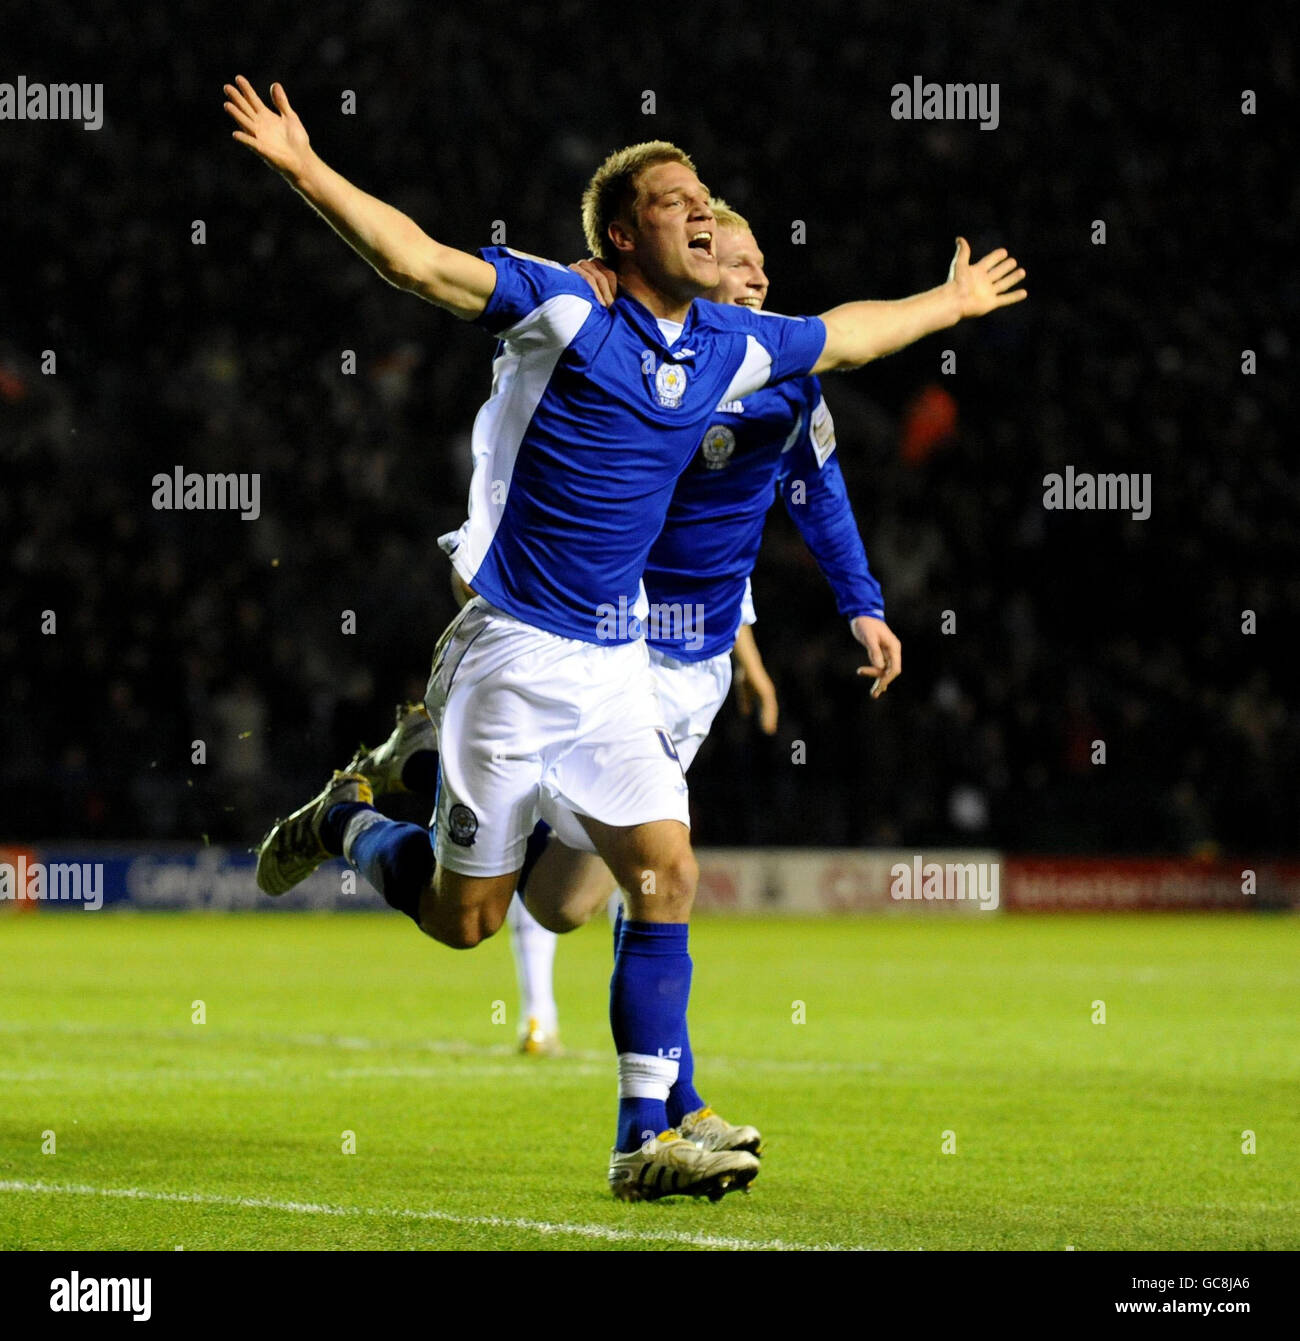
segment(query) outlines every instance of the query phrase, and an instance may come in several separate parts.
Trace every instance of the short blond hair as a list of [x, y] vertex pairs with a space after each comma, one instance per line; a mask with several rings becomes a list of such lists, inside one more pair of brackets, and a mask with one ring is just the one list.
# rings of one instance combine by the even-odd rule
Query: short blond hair
[[630, 211], [634, 223], [639, 193], [639, 178], [648, 169], [661, 163], [676, 162], [695, 172], [695, 165], [688, 154], [670, 142], [657, 140], [629, 146], [611, 153], [592, 176], [582, 197], [582, 220], [585, 239], [591, 255], [613, 266], [619, 258], [608, 235], [609, 225], [625, 211]]
[[710, 204], [717, 226], [721, 228], [736, 232], [747, 231], [752, 233], [752, 228], [747, 219], [729, 206], [726, 201], [718, 197], [710, 197]]

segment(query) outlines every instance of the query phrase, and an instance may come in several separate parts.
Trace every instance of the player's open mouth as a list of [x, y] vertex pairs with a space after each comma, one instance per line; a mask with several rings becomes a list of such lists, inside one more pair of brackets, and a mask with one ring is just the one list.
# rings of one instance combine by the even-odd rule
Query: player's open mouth
[[751, 295], [747, 295], [736, 300], [736, 305], [741, 305], [758, 309], [761, 305], [761, 301], [758, 297]]
[[688, 244], [688, 248], [699, 251], [711, 258], [712, 254], [712, 234], [703, 230], [693, 235]]

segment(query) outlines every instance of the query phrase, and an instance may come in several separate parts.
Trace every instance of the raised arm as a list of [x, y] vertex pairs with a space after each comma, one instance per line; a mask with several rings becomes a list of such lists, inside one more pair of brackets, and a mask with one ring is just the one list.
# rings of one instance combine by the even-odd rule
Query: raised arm
[[438, 243], [405, 214], [360, 190], [324, 163], [311, 148], [307, 133], [280, 84], [271, 84], [271, 96], [278, 111], [268, 108], [242, 74], [224, 88], [227, 98], [224, 108], [240, 128], [232, 135], [280, 173], [332, 228], [387, 281], [468, 321], [482, 313], [497, 282], [495, 269], [481, 258]]
[[945, 284], [901, 300], [851, 302], [821, 314], [826, 327], [826, 342], [813, 373], [856, 368], [904, 347], [929, 334], [1023, 300], [1028, 292], [1016, 287], [1027, 274], [1003, 248], [996, 249], [974, 265], [970, 264], [970, 247], [964, 238], [958, 238], [956, 252]]

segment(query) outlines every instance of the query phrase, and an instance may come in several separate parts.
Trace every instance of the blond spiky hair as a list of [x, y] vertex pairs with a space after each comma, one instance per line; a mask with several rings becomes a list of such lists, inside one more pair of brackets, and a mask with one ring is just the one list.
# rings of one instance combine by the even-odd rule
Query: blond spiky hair
[[617, 254], [608, 236], [608, 230], [612, 221], [627, 210], [635, 222], [639, 176], [649, 168], [665, 162], [677, 162], [694, 172], [697, 168], [687, 153], [669, 142], [658, 140], [629, 146], [612, 153], [597, 170], [589, 182], [582, 199], [582, 216], [584, 235], [590, 254], [612, 266], [617, 264]]
[[718, 197], [710, 197], [710, 204], [717, 226], [735, 232], [748, 231], [752, 233], [752, 228], [747, 219], [729, 206], [726, 201]]

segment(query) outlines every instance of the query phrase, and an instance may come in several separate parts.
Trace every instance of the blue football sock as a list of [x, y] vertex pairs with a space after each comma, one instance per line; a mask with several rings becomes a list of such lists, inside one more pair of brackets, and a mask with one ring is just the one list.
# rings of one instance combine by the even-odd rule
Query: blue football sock
[[[666, 1117], [670, 1126], [677, 1126], [686, 1115], [707, 1106], [693, 1084], [694, 1060], [688, 1032], [683, 1035], [682, 1053], [679, 1063], [678, 1076], [671, 1089], [666, 1105]], [[613, 923], [613, 946], [616, 957], [618, 952], [620, 937], [624, 923], [624, 907], [620, 905]]]
[[392, 907], [410, 917], [419, 925], [419, 907], [421, 896], [431, 880], [436, 868], [433, 831], [421, 826], [378, 817], [353, 837], [346, 855], [349, 864], [372, 884]]
[[359, 802], [341, 802], [329, 807], [321, 822], [319, 832], [320, 840], [326, 851], [335, 856], [343, 855], [343, 837], [348, 822], [355, 814], [371, 811], [378, 813], [373, 805]]
[[686, 1115], [706, 1106], [694, 1085], [694, 1061], [688, 1033], [684, 1028], [683, 1035], [682, 1052], [679, 1064], [678, 1076], [670, 1092], [666, 1107], [668, 1123], [676, 1127]]
[[665, 1105], [677, 1074], [686, 1029], [685, 1025], [692, 970], [687, 925], [623, 921], [611, 984], [610, 1022], [619, 1059], [619, 1107], [616, 1148], [621, 1151], [635, 1150], [646, 1140], [646, 1133], [656, 1134], [670, 1126]]

